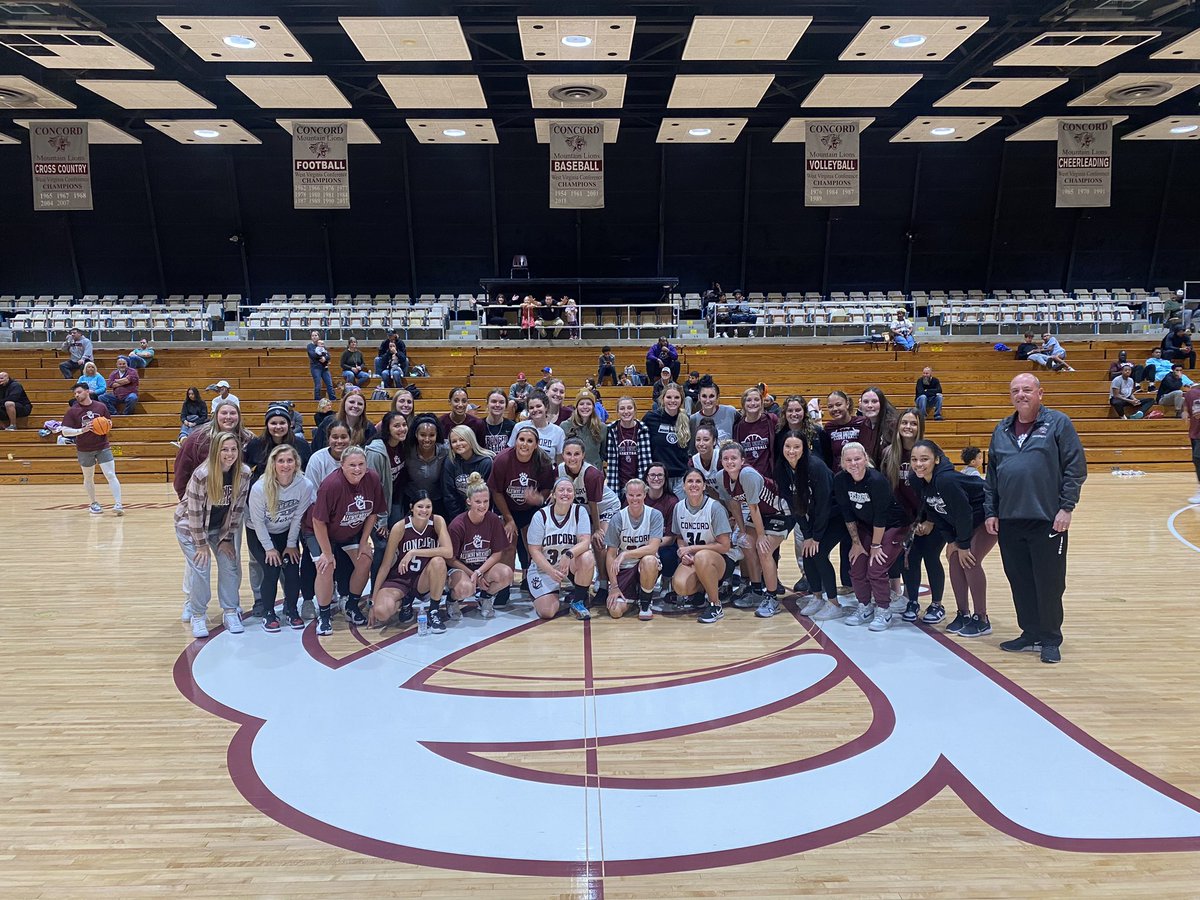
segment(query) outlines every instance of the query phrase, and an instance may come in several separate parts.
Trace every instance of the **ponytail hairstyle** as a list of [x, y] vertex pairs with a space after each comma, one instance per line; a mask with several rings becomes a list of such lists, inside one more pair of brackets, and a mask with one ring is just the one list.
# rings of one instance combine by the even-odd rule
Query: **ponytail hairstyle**
[[420, 427], [430, 424], [435, 430], [435, 444], [441, 444], [445, 440], [438, 417], [431, 413], [425, 412], [415, 416], [410, 423], [409, 431], [406, 439], [407, 449], [417, 453], [417, 433]]
[[693, 439], [699, 435], [702, 431], [707, 433], [712, 437], [713, 447], [713, 455], [719, 459], [719, 437], [718, 430], [714, 422], [708, 418], [702, 418], [698, 423], [693, 436]]
[[279, 444], [269, 454], [264, 472], [260, 480], [262, 480], [268, 518], [272, 518], [277, 514], [279, 486], [275, 470], [275, 462], [277, 457], [286, 454], [291, 454], [295, 460], [296, 468], [296, 477], [302, 476], [302, 462], [296, 448], [290, 444]]
[[[863, 453], [866, 459], [867, 469], [874, 469], [875, 467], [870, 455], [863, 444], [857, 441], [853, 441], [843, 445], [842, 450], [842, 456], [843, 458], [847, 450], [855, 449]], [[838, 465], [839, 471], [842, 470], [841, 459], [838, 459]]]
[[[922, 437], [914, 443], [914, 450], [918, 447], [922, 447], [931, 451], [935, 458], [935, 465], [945, 458], [945, 454], [937, 443], [931, 440]], [[979, 453], [978, 448], [969, 447], [964, 449], [963, 456], [966, 456], [968, 450], [974, 450], [976, 454], [970, 458], [974, 459]], [[965, 458], [963, 462], [968, 462]]]
[[[778, 491], [786, 499], [793, 514], [799, 519], [807, 516], [810, 497], [810, 456], [812, 449], [807, 437], [803, 432], [792, 429], [780, 434], [778, 443], [780, 452], [776, 460], [774, 475]], [[804, 448], [794, 470], [782, 455], [782, 445], [791, 437], [800, 440]]]

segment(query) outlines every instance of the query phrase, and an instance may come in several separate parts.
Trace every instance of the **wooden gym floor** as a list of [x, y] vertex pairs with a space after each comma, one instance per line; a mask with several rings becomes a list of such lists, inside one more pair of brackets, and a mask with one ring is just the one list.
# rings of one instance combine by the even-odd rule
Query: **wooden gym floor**
[[[972, 642], [932, 638], [907, 625], [877, 636], [829, 622], [824, 632], [860, 665], [872, 651], [892, 665], [899, 689], [884, 676], [844, 681], [808, 701], [633, 742], [575, 741], [552, 747], [476, 746], [470, 771], [529, 788], [529, 797], [497, 824], [450, 779], [398, 764], [404, 752], [333, 735], [335, 751], [314, 766], [307, 748], [337, 724], [343, 703], [315, 702], [310, 686], [256, 653], [301, 656], [315, 636], [265, 635], [254, 624], [241, 636], [216, 634], [197, 658], [187, 628], [179, 622], [181, 562], [170, 521], [174, 498], [169, 485], [128, 485], [125, 519], [88, 516], [82, 485], [0, 487], [5, 632], [0, 642], [2, 669], [0, 896], [21, 898], [189, 896], [220, 897], [360, 896], [562, 898], [797, 897], [1195, 897], [1200, 879], [1200, 830], [1180, 839], [1154, 837], [1158, 822], [1139, 820], [1133, 795], [1107, 810], [1119, 829], [1097, 844], [1061, 842], [1014, 829], [979, 797], [1014, 786], [987, 783], [988, 768], [896, 810], [825, 832], [818, 838], [738, 854], [682, 855], [669, 848], [761, 844], [795, 835], [762, 792], [731, 804], [730, 798], [800, 761], [862, 750], [882, 707], [895, 709], [895, 733], [918, 731], [935, 744], [944, 729], [987, 727], [989, 692], [964, 704], [945, 671], [980, 673], [1071, 739], [1115, 762], [1174, 799], [1188, 816], [1200, 809], [1200, 771], [1194, 763], [1200, 703], [1194, 652], [1200, 641], [1196, 580], [1200, 555], [1200, 507], [1187, 507], [1195, 480], [1179, 472], [1119, 481], [1096, 467], [1072, 527], [1064, 662], [1047, 667], [1032, 654], [1003, 654], [996, 645], [1015, 634], [1011, 600], [996, 552], [987, 561], [994, 634]], [[598, 616], [587, 627], [568, 619], [527, 628], [422, 674], [436, 703], [548, 690], [616, 704], [655, 674], [708, 670], [698, 687], [719, 706], [723, 682], [750, 678], [743, 660], [795, 662], [792, 650], [830, 648], [816, 627], [789, 614], [762, 621], [732, 609], [715, 627], [660, 617], [649, 623]], [[393, 791], [400, 799], [391, 816], [425, 831], [446, 867], [403, 861], [405, 853], [360, 853], [354, 840], [311, 821], [287, 828], [265, 785], [281, 779], [299, 788], [320, 778], [365, 807]], [[576, 866], [547, 866], [545, 875], [511, 875], [486, 857], [528, 838], [530, 857], [554, 858], [556, 809], [538, 808], [539, 796], [574, 785], [622, 787], [639, 778], [663, 785], [626, 826], [589, 841]], [[253, 688], [275, 704], [293, 704], [310, 730], [281, 754], [256, 745], [252, 762], [263, 780], [230, 777], [244, 747], [229, 748], [239, 725], [184, 698], [176, 680], [204, 704], [191, 679], [218, 684], [199, 664], [224, 648], [230, 670], [254, 672]], [[1085, 831], [1097, 790], [1032, 790], [1013, 816], [1049, 814]], [[857, 796], [870, 808], [892, 769], [906, 764], [900, 754], [875, 776], [824, 784], [832, 803]], [[363, 634], [384, 654], [422, 653], [481, 621], [470, 614], [446, 634], [398, 645], [395, 634]], [[1026, 736], [1015, 729], [979, 752], [998, 766], [1021, 755]], [[370, 653], [338, 621], [325, 646], [331, 659]], [[615, 792], [578, 816], [601, 828], [619, 810]], [[671, 803], [686, 795], [701, 799], [686, 816], [670, 818]], [[940, 653], [938, 665], [922, 669], [922, 646]], [[366, 733], [386, 734], [397, 725], [381, 716]], [[787, 553], [784, 581], [793, 582], [796, 564]], [[755, 692], [780, 686], [739, 680]]]

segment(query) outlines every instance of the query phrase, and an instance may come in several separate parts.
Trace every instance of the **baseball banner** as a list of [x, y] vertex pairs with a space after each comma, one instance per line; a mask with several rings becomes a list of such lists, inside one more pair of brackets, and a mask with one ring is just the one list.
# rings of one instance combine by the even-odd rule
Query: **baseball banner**
[[805, 123], [806, 132], [805, 147], [805, 206], [858, 206], [860, 201], [860, 182], [859, 125], [857, 121], [810, 120]]
[[1056, 207], [1109, 207], [1111, 203], [1111, 191], [1113, 124], [1110, 119], [1058, 119], [1056, 198]]
[[550, 174], [550, 208], [571, 209], [604, 208], [604, 178], [603, 123], [598, 121], [571, 121], [567, 122], [550, 122], [549, 130]]
[[348, 122], [302, 122], [293, 122], [293, 185], [294, 209], [344, 209], [350, 207], [348, 163]]
[[93, 210], [87, 121], [30, 121], [30, 134], [34, 203], [34, 210]]

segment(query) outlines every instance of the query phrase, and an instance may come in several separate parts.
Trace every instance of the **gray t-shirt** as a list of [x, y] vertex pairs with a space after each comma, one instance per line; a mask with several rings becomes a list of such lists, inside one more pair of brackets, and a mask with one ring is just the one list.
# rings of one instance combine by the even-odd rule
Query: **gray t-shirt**
[[[646, 505], [641, 518], [634, 519], [627, 508], [623, 509], [609, 521], [605, 539], [606, 547], [616, 549], [620, 552], [639, 549], [645, 546], [651, 539], [663, 537], [664, 521], [660, 511]], [[633, 568], [638, 564], [638, 560], [624, 560], [621, 569]]]
[[1117, 376], [1111, 380], [1111, 387], [1117, 389], [1117, 396], [1123, 399], [1132, 399], [1134, 395], [1136, 387], [1135, 383], [1131, 377]]
[[530, 428], [538, 432], [538, 438], [540, 447], [552, 461], [556, 461], [561, 455], [565, 439], [565, 433], [559, 425], [550, 423], [538, 429], [531, 421], [525, 420], [516, 424], [508, 442], [508, 447], [514, 447], [518, 433], [524, 428]]
[[[734, 407], [726, 405], [719, 405], [714, 415], [710, 417], [713, 421], [718, 431], [718, 446], [722, 441], [731, 440], [733, 435], [733, 429], [737, 415], [737, 411]], [[702, 418], [707, 418], [699, 411], [692, 414], [689, 419], [692, 431], [694, 433]]]

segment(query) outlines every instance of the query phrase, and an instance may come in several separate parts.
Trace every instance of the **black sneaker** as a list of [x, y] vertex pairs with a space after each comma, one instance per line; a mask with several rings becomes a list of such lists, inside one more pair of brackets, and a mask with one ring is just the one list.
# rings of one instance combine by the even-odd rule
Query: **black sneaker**
[[651, 600], [648, 599], [638, 600], [639, 610], [639, 620], [646, 621], [652, 619], [654, 614], [652, 608]]
[[445, 633], [446, 627], [439, 609], [435, 607], [428, 610], [428, 625], [431, 632], [436, 634]]
[[793, 585], [792, 589], [793, 593], [804, 594], [810, 593], [810, 588], [807, 579], [803, 577]]
[[735, 600], [744, 596], [750, 591], [751, 586], [748, 580], [734, 573], [730, 579], [730, 594]]
[[1014, 639], [1000, 643], [999, 646], [1001, 650], [1009, 652], [1042, 652], [1042, 645], [1040, 642], [1030, 639], [1023, 635]]
[[606, 586], [598, 588], [589, 604], [598, 608], [605, 607], [609, 596], [609, 588]]
[[281, 629], [280, 621], [273, 609], [267, 612], [263, 617], [262, 622], [263, 629], [269, 633], [278, 633]]
[[969, 621], [969, 617], [964, 613], [958, 612], [955, 618], [945, 629], [946, 633], [959, 634]]
[[401, 604], [398, 614], [398, 624], [403, 625], [409, 623], [415, 618], [412, 599], [406, 599]]
[[511, 586], [507, 586], [496, 593], [493, 605], [495, 607], [506, 607], [510, 601], [511, 591]]
[[943, 605], [939, 603], [931, 603], [924, 614], [921, 619], [922, 623], [931, 625], [942, 621], [945, 617], [945, 610]]
[[902, 617], [904, 621], [910, 622], [914, 622], [917, 620], [919, 612], [919, 602], [916, 600], [909, 600]]
[[332, 626], [331, 622], [332, 608], [322, 609], [318, 608], [317, 625], [316, 632], [318, 636], [326, 636], [332, 634]]
[[1061, 654], [1059, 646], [1055, 645], [1042, 645], [1040, 651], [1040, 658], [1043, 663], [1055, 664], [1061, 662]]
[[719, 604], [722, 606], [728, 606], [733, 602], [734, 597], [732, 584], [728, 581], [724, 581], [719, 584], [718, 595]]
[[974, 614], [970, 618], [960, 630], [958, 633], [960, 637], [971, 638], [984, 636], [990, 634], [992, 630], [989, 620], [981, 618], [978, 614]]
[[283, 620], [292, 630], [302, 630], [305, 626], [304, 620], [300, 615], [298, 610], [296, 604], [285, 604], [284, 609]]
[[715, 623], [724, 617], [724, 612], [721, 606], [711, 604], [706, 606], [698, 617], [698, 622], [706, 624]]
[[361, 611], [357, 604], [347, 603], [344, 613], [346, 620], [351, 624], [357, 626], [365, 626], [367, 622], [367, 618]]

